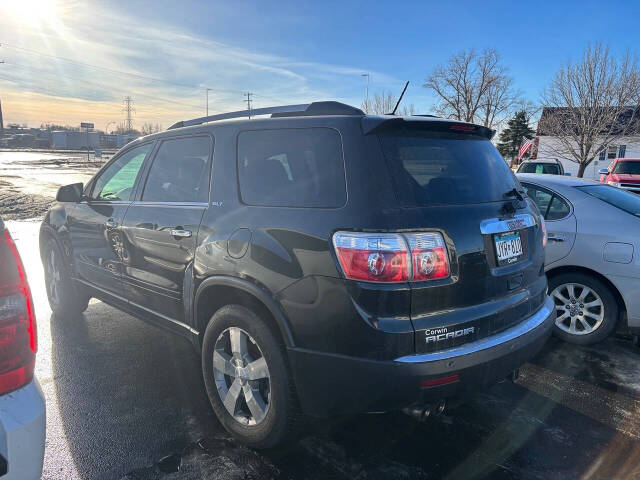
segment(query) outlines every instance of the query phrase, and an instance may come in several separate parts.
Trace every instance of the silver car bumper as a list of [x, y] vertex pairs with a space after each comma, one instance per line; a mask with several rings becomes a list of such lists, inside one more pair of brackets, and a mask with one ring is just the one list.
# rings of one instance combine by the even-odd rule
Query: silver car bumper
[[42, 473], [45, 443], [45, 435], [46, 413], [44, 397], [36, 379], [24, 387], [4, 395], [0, 396], [0, 453], [8, 462], [8, 474], [1, 476], [2, 480], [23, 480], [40, 479]]
[[626, 307], [627, 313], [628, 325], [632, 328], [640, 328], [640, 278], [614, 275], [605, 275], [614, 285], [618, 290], [622, 297]]

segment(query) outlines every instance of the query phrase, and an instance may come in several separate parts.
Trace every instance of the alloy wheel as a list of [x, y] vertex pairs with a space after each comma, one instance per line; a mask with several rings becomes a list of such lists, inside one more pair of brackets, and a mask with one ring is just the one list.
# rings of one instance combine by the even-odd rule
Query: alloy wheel
[[578, 283], [566, 283], [557, 286], [551, 293], [555, 303], [557, 315], [556, 322], [556, 326], [562, 330], [572, 335], [584, 335], [592, 333], [599, 328], [604, 319], [604, 305], [602, 300], [596, 291], [585, 285]]
[[59, 268], [58, 267], [57, 255], [54, 249], [50, 249], [48, 261], [46, 262], [47, 278], [47, 288], [51, 300], [54, 305], [60, 305], [60, 292], [62, 276]]
[[237, 327], [231, 327], [224, 330], [216, 341], [213, 356], [213, 362], [214, 378], [219, 396], [226, 410], [235, 420], [244, 425], [256, 425], [263, 421], [270, 407], [271, 393], [270, 375], [266, 360], [257, 342], [245, 331]]

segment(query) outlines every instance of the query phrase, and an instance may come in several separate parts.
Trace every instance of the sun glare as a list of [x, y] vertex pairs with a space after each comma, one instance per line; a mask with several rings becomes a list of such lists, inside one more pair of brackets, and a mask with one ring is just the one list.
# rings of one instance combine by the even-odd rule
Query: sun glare
[[57, 10], [56, 0], [4, 0], [0, 2], [0, 12], [3, 12], [16, 22], [24, 26], [39, 27], [43, 25], [48, 25], [54, 27], [59, 26], [58, 9]]

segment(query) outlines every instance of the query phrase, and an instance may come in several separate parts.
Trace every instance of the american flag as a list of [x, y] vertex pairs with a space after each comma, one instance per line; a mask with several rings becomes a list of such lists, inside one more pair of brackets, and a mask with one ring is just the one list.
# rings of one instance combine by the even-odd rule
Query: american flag
[[532, 146], [532, 140], [528, 139], [523, 139], [523, 141], [520, 146], [519, 150], [518, 159], [521, 160], [522, 158]]

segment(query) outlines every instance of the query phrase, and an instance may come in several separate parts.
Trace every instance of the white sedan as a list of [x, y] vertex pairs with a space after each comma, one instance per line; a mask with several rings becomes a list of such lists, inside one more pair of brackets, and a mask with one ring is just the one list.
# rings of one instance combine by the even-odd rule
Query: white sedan
[[545, 219], [548, 235], [545, 268], [549, 281], [549, 290], [555, 301], [558, 315], [554, 332], [557, 336], [574, 343], [589, 344], [603, 340], [617, 328], [626, 329], [637, 341], [640, 329], [640, 196], [607, 185], [572, 177], [535, 174], [517, 174], [518, 179]]
[[26, 480], [39, 479], [42, 472], [45, 442], [45, 428], [46, 418], [45, 403], [42, 392], [34, 376], [34, 370], [37, 347], [37, 333], [35, 315], [31, 295], [24, 268], [12, 237], [0, 218], [0, 478]]

